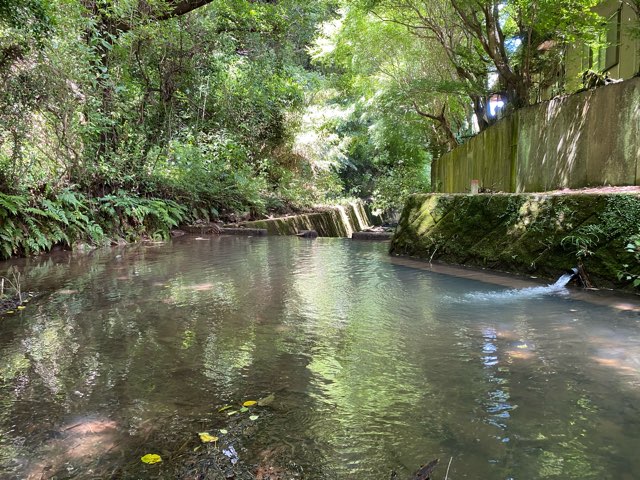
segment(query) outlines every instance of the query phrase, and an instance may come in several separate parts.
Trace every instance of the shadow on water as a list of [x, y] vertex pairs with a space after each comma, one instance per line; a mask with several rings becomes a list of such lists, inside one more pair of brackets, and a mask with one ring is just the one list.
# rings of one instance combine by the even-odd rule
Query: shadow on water
[[[26, 310], [0, 321], [0, 478], [156, 478], [317, 479], [388, 479], [392, 470], [407, 479], [422, 463], [440, 457], [436, 478], [443, 478], [448, 459], [453, 458], [449, 479], [639, 478], [640, 474], [640, 316], [635, 313], [587, 303], [565, 294], [565, 279], [549, 286], [493, 291], [487, 283], [425, 271], [409, 261], [390, 262], [384, 246], [329, 239], [302, 242], [296, 238], [182, 238], [170, 244], [104, 250], [87, 256], [63, 255], [24, 263], [29, 289], [41, 292]], [[163, 462], [146, 466], [139, 459], [150, 452], [161, 455]], [[246, 400], [271, 399], [267, 404], [241, 408]], [[204, 445], [197, 434], [205, 432], [220, 439]]]

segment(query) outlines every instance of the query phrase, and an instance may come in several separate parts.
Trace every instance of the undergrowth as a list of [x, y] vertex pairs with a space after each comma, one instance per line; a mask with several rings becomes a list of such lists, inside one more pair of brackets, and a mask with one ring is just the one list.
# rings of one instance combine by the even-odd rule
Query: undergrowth
[[168, 237], [170, 229], [178, 225], [186, 217], [186, 208], [170, 200], [139, 197], [123, 192], [98, 198], [89, 198], [81, 193], [67, 189], [54, 194], [35, 196], [23, 194], [10, 195], [0, 193], [0, 257], [7, 258], [16, 255], [31, 255], [50, 250], [55, 245], [71, 246], [78, 242], [86, 242], [96, 245], [105, 244], [115, 237], [129, 241], [144, 237], [157, 239]]
[[640, 275], [636, 272], [640, 271], [640, 225], [637, 220], [640, 216], [640, 199], [634, 195], [613, 195], [608, 197], [604, 208], [597, 216], [597, 222], [583, 224], [561, 240], [562, 246], [574, 252], [580, 266], [583, 261], [594, 254], [600, 246], [610, 242], [619, 243], [617, 274], [618, 280], [625, 280], [629, 282], [636, 288], [640, 288]]

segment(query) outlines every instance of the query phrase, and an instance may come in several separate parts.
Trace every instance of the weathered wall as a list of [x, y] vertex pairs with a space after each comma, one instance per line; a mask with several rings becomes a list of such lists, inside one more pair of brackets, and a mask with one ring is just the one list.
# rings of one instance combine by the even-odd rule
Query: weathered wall
[[343, 205], [329, 208], [321, 212], [248, 222], [243, 223], [244, 227], [266, 229], [270, 235], [294, 235], [303, 230], [316, 230], [321, 237], [351, 237], [352, 233], [360, 231], [369, 227], [369, 220], [363, 204], [359, 202], [354, 202]]
[[[640, 39], [633, 33], [632, 29], [637, 26], [638, 19], [632, 7], [628, 3], [617, 0], [603, 0], [593, 10], [608, 20], [620, 9], [619, 41], [618, 52], [618, 62], [607, 70], [611, 78], [618, 79], [627, 79], [632, 77], [638, 72], [640, 56]], [[590, 50], [583, 44], [576, 44], [568, 50], [565, 60], [566, 65], [565, 74], [568, 89], [577, 90], [581, 87], [581, 74], [588, 69], [598, 69], [597, 65], [590, 65]], [[612, 25], [607, 25], [608, 30]], [[615, 48], [614, 44], [609, 48]]]
[[580, 262], [595, 286], [623, 288], [631, 283], [626, 280], [618, 281], [618, 274], [626, 263], [633, 274], [640, 275], [640, 264], [625, 249], [630, 237], [640, 233], [640, 194], [611, 194], [605, 195], [585, 194], [563, 195], [537, 194], [499, 194], [493, 195], [426, 194], [411, 196], [406, 204], [391, 244], [391, 253], [444, 261], [449, 263], [473, 265], [511, 272], [526, 272], [549, 278], [555, 278]]
[[479, 179], [480, 185], [493, 191], [514, 192], [538, 192], [556, 189], [606, 185], [640, 185], [640, 78], [635, 78], [624, 82], [549, 101], [516, 112], [441, 158], [432, 167], [432, 183], [436, 191], [446, 193], [469, 192], [471, 179]]

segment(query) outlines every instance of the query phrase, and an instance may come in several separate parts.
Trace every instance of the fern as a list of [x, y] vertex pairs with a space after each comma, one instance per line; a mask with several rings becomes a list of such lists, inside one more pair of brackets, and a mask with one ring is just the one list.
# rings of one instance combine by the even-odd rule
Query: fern
[[64, 223], [66, 225], [70, 224], [69, 223], [67, 215], [59, 203], [55, 203], [50, 200], [46, 199], [41, 200], [43, 206], [45, 207], [45, 211], [49, 217], [55, 220], [55, 221]]
[[134, 196], [122, 191], [96, 199], [88, 199], [83, 194], [67, 189], [54, 196], [31, 199], [25, 195], [0, 195], [0, 256], [6, 258], [16, 254], [29, 255], [49, 250], [54, 245], [61, 243], [71, 246], [74, 242], [82, 240], [98, 244], [103, 242], [106, 234], [118, 235], [132, 241], [146, 234], [154, 238], [168, 238], [170, 229], [176, 226], [188, 216], [188, 209], [174, 201], [155, 198], [145, 198]]
[[86, 197], [82, 194], [77, 193], [67, 189], [60, 192], [57, 196], [58, 201], [64, 205], [71, 207], [74, 207], [75, 210], [80, 210], [84, 205], [85, 200], [86, 202]]
[[11, 195], [7, 195], [0, 193], [0, 216], [5, 218], [9, 216], [9, 214], [13, 215], [17, 215], [19, 211], [27, 205], [27, 199], [23, 197], [19, 196]]

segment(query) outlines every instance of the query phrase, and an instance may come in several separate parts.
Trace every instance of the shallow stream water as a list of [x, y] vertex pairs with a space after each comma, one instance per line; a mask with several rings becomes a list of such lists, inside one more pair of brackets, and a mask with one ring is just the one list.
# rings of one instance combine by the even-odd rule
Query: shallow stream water
[[[419, 262], [389, 258], [384, 244], [335, 239], [183, 237], [171, 243], [102, 250], [86, 255], [63, 254], [26, 262], [24, 288], [41, 293], [23, 311], [0, 319], [0, 478], [175, 478], [182, 452], [199, 451], [198, 431], [218, 434], [233, 418], [220, 408], [273, 395], [271, 405], [235, 415], [257, 415], [251, 434], [238, 445], [239, 462], [259, 469], [274, 461], [284, 478], [329, 479], [388, 479], [394, 469], [401, 480], [432, 459], [441, 458], [434, 479], [443, 479], [450, 461], [448, 479], [638, 479], [640, 471], [640, 314], [586, 301], [567, 289], [514, 289], [429, 271]], [[146, 453], [162, 454], [162, 464], [144, 466], [139, 459]]]

